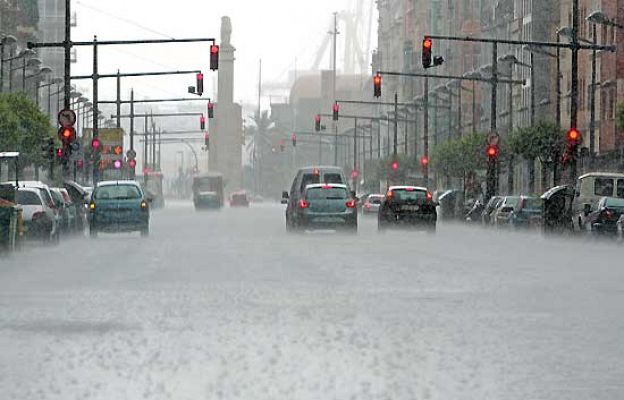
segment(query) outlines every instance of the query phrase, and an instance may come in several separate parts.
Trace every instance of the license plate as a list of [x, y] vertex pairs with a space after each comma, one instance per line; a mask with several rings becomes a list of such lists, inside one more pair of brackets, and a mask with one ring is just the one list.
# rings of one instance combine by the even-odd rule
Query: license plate
[[415, 205], [409, 205], [405, 206], [401, 206], [400, 209], [402, 211], [410, 211], [412, 212], [417, 211], [420, 209], [419, 206]]

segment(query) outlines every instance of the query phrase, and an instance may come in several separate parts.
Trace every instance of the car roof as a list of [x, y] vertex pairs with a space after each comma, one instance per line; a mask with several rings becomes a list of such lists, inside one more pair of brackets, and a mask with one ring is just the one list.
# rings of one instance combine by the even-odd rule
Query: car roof
[[589, 177], [603, 177], [620, 178], [624, 178], [624, 173], [612, 172], [591, 172], [580, 176], [578, 179], [583, 179]]
[[140, 186], [138, 182], [131, 180], [120, 180], [116, 181], [103, 181], [99, 182], [97, 187], [108, 186], [125, 185], [129, 185]]
[[16, 191], [21, 191], [26, 192], [26, 191], [30, 192], [35, 193], [38, 195], [40, 194], [39, 189], [40, 188], [28, 187], [20, 187], [16, 189], [18, 190]]
[[379, 194], [375, 193], [377, 194], [369, 194], [368, 197], [384, 197], [384, 195], [383, 194]]
[[19, 181], [19, 186], [21, 187], [25, 187], [40, 188], [49, 189], [48, 185], [40, 181], [34, 181], [30, 180], [32, 181]]
[[402, 190], [410, 188], [416, 190], [427, 191], [427, 188], [418, 186], [415, 186], [404, 185], [400, 186], [390, 186], [388, 190], [392, 191], [395, 190]]
[[306, 189], [315, 188], [331, 187], [347, 189], [347, 186], [343, 184], [327, 183], [329, 184], [312, 184], [306, 185]]
[[308, 172], [315, 172], [313, 171], [318, 170], [321, 172], [337, 172], [344, 173], [343, 169], [341, 167], [333, 166], [308, 166], [299, 169], [299, 172], [305, 173]]

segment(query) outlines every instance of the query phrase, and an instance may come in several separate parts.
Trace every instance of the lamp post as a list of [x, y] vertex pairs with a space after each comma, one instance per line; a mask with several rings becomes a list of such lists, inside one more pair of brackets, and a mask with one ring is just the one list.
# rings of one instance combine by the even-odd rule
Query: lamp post
[[[37, 72], [32, 75], [24, 77], [26, 78], [24, 79], [37, 78], [45, 77], [47, 76], [53, 72], [51, 68], [46, 66], [40, 68]], [[34, 83], [34, 94], [36, 105], [39, 106], [40, 102], [40, 88], [42, 87], [40, 84], [40, 80]], [[45, 87], [45, 85], [42, 86]]]
[[22, 68], [22, 66], [13, 68], [13, 61], [20, 59], [24, 59], [25, 60], [37, 54], [32, 50], [26, 49], [23, 50], [17, 55], [4, 60], [9, 62], [9, 66], [8, 70], [9, 74], [9, 92], [12, 92], [13, 84], [13, 73], [14, 71]]
[[3, 37], [0, 41], [0, 92], [4, 92], [4, 63], [5, 61], [4, 56], [5, 50], [5, 46], [13, 46], [18, 40], [12, 35], [8, 35]]

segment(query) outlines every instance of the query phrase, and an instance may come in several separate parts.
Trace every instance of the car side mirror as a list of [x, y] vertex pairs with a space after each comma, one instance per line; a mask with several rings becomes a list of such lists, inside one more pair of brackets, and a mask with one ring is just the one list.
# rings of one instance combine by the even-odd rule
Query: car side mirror
[[289, 198], [290, 197], [288, 192], [287, 191], [283, 191], [282, 194], [282, 199], [284, 200], [288, 200]]
[[591, 213], [591, 204], [589, 204], [585, 203], [583, 206], [583, 211], [586, 216]]

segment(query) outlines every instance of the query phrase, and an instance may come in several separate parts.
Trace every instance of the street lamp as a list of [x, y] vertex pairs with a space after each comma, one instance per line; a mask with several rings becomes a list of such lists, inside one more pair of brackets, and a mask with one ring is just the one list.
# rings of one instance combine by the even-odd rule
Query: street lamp
[[23, 68], [22, 66], [13, 68], [13, 61], [21, 58], [26, 62], [25, 60], [37, 54], [32, 50], [30, 49], [26, 49], [21, 51], [18, 55], [3, 60], [4, 62], [9, 61], [9, 92], [12, 92], [12, 82], [13, 72], [19, 69]]
[[590, 13], [587, 17], [587, 21], [593, 24], [598, 24], [616, 27], [616, 28], [620, 29], [624, 29], [624, 25], [618, 23], [614, 20], [610, 18], [600, 10], [597, 10]]
[[3, 37], [0, 41], [0, 92], [3, 92], [4, 88], [4, 60], [5, 62], [4, 56], [5, 46], [13, 46], [18, 40], [12, 35], [8, 35]]
[[35, 69], [39, 68], [42, 63], [42, 61], [38, 58], [31, 58], [27, 60], [23, 57], [23, 62], [21, 67], [22, 71], [22, 91], [25, 92], [26, 90], [26, 78], [27, 78], [26, 74], [27, 68], [31, 68]]

